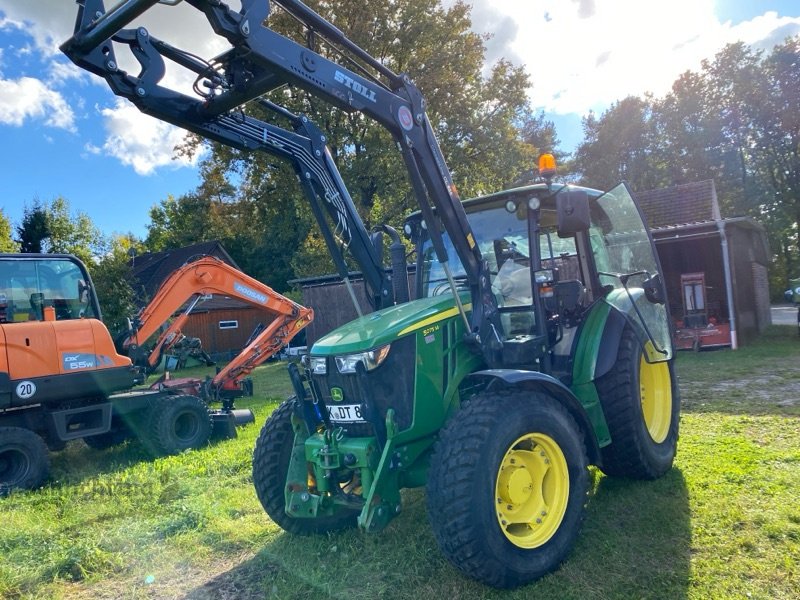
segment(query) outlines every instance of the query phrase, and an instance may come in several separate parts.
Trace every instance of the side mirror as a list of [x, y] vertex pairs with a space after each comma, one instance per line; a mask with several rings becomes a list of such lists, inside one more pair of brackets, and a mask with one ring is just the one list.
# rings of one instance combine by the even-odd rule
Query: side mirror
[[643, 287], [646, 299], [651, 303], [656, 304], [665, 304], [666, 300], [664, 292], [664, 288], [660, 274], [657, 273], [650, 277], [643, 282], [642, 287]]
[[590, 218], [588, 194], [582, 190], [564, 190], [556, 196], [557, 219], [557, 232], [560, 237], [569, 237], [579, 232], [588, 230], [590, 225]]

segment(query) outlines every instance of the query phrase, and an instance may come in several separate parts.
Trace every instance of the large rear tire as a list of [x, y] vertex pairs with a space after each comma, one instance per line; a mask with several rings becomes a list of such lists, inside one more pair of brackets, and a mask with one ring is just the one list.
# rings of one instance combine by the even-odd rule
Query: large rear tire
[[39, 487], [49, 474], [49, 460], [48, 449], [42, 438], [32, 431], [26, 429], [14, 427], [0, 427], [0, 496], [4, 496], [16, 489], [33, 489]]
[[626, 326], [621, 337], [616, 361], [611, 370], [597, 381], [598, 392], [611, 436], [611, 444], [602, 449], [602, 471], [608, 475], [639, 479], [655, 479], [665, 474], [672, 466], [677, 448], [679, 424], [680, 397], [675, 375], [673, 361], [649, 363], [645, 360], [644, 350], [631, 326]]
[[589, 484], [586, 452], [581, 432], [571, 415], [557, 401], [541, 393], [508, 392], [478, 396], [453, 416], [441, 432], [432, 456], [427, 488], [429, 520], [438, 543], [447, 559], [468, 576], [492, 587], [509, 588], [528, 583], [558, 568], [572, 548], [583, 520]]
[[145, 428], [142, 434], [146, 447], [156, 456], [177, 454], [188, 449], [198, 449], [208, 443], [213, 427], [212, 419], [207, 406], [200, 398], [190, 395], [181, 396], [165, 396], [157, 399], [149, 409], [145, 418]]
[[299, 519], [285, 514], [285, 489], [290, 461], [295, 438], [291, 420], [291, 416], [295, 397], [291, 397], [282, 403], [270, 416], [265, 423], [256, 442], [253, 458], [253, 480], [257, 495], [263, 507], [269, 516], [276, 524], [289, 533], [304, 535], [316, 534], [350, 528], [356, 526], [357, 511], [351, 510], [343, 511], [335, 516]]

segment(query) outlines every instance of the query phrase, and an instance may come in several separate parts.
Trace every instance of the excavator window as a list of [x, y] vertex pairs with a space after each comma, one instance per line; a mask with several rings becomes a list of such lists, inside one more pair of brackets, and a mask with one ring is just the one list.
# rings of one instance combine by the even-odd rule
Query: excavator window
[[95, 317], [93, 304], [86, 301], [86, 294], [81, 292], [81, 284], [85, 285], [85, 276], [77, 263], [67, 258], [0, 258], [0, 286], [5, 297], [3, 314], [0, 319], [7, 323], [34, 321], [43, 321], [45, 307], [53, 307], [56, 320], [66, 320], [84, 317]]

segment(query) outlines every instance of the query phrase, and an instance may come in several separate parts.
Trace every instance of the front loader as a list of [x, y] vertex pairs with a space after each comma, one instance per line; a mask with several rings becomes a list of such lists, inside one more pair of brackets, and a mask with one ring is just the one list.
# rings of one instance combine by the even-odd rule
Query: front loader
[[[644, 479], [658, 478], [671, 468], [677, 445], [679, 403], [664, 285], [654, 244], [636, 202], [624, 183], [605, 192], [553, 182], [554, 164], [541, 164], [541, 182], [461, 202], [425, 110], [425, 100], [408, 76], [397, 74], [346, 38], [341, 31], [297, 0], [243, 0], [238, 10], [213, 0], [185, 0], [206, 16], [213, 32], [229, 41], [230, 48], [212, 59], [200, 59], [153, 37], [142, 27], [126, 28], [157, 1], [127, 0], [106, 11], [101, 0], [82, 0], [74, 35], [61, 48], [76, 64], [105, 78], [112, 90], [152, 115], [238, 149], [279, 152], [269, 141], [278, 132], [248, 115], [245, 105], [284, 85], [298, 87], [344, 110], [363, 113], [390, 130], [402, 154], [420, 210], [409, 217], [404, 227], [417, 249], [417, 297], [409, 301], [392, 291], [376, 267], [374, 246], [349, 231], [364, 229], [353, 210], [314, 211], [335, 259], [338, 255], [329, 234], [338, 234], [367, 276], [375, 310], [329, 333], [314, 344], [303, 369], [289, 368], [295, 393], [266, 421], [253, 454], [253, 476], [256, 492], [269, 516], [286, 531], [298, 534], [324, 533], [348, 527], [380, 532], [403, 508], [402, 489], [426, 486], [430, 525], [444, 555], [463, 573], [490, 586], [509, 587], [525, 584], [557, 568], [570, 552], [583, 520], [589, 485], [588, 465], [596, 465], [608, 475]], [[166, 60], [196, 74], [197, 98], [161, 85]], [[279, 8], [305, 27], [302, 45], [270, 29], [270, 17]], [[333, 161], [314, 162], [313, 156], [328, 156], [324, 136], [311, 134], [309, 163], [335, 174]], [[141, 65], [138, 75], [119, 70], [115, 52], [126, 45]], [[319, 177], [289, 155], [302, 183]], [[349, 59], [334, 62], [319, 53], [321, 43]], [[348, 229], [330, 228], [326, 219], [342, 213]]]

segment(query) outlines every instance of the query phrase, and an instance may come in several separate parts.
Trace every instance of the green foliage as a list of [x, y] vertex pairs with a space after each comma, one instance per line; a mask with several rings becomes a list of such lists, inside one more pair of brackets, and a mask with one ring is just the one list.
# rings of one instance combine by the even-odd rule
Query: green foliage
[[800, 89], [800, 37], [795, 37], [776, 47], [768, 54], [739, 43], [728, 45], [712, 59], [704, 61], [699, 71], [685, 73], [674, 82], [671, 92], [661, 98], [628, 98], [613, 105], [599, 117], [591, 114], [584, 120], [585, 141], [577, 149], [574, 166], [588, 186], [607, 187], [621, 179], [628, 179], [635, 191], [708, 179], [715, 181], [723, 216], [752, 216], [765, 225], [774, 257], [771, 285], [773, 298], [780, 298], [789, 277], [796, 276], [800, 265], [800, 107], [797, 100]]
[[36, 199], [32, 207], [25, 207], [22, 221], [17, 230], [22, 252], [68, 253], [73, 254], [86, 263], [91, 263], [95, 257], [101, 256], [105, 250], [105, 239], [87, 214], [81, 211], [73, 212], [67, 199], [56, 197], [48, 203], [43, 203]]
[[43, 252], [43, 242], [49, 235], [49, 230], [46, 209], [37, 198], [32, 207], [25, 207], [22, 221], [17, 227], [17, 233], [20, 246], [20, 251], [26, 253], [39, 253]]
[[[308, 5], [336, 24], [348, 37], [394, 71], [409, 74], [424, 94], [428, 113], [462, 197], [499, 190], [515, 180], [533, 161], [535, 144], [554, 145], [556, 141], [552, 125], [531, 114], [526, 95], [529, 82], [523, 70], [501, 60], [485, 72], [483, 38], [470, 30], [469, 6], [458, 2], [445, 9], [437, 0], [400, 0], [390, 3], [374, 0], [348, 0], [336, 3], [312, 2]], [[207, 239], [220, 239], [245, 271], [281, 291], [290, 278], [329, 273], [334, 269], [292, 168], [266, 153], [243, 153], [212, 143], [202, 167], [203, 182], [196, 192], [177, 199], [167, 199], [152, 210], [147, 244], [153, 251]], [[411, 190], [402, 157], [388, 131], [362, 114], [344, 112], [301, 90], [289, 88], [273, 92], [271, 99], [298, 113], [307, 114], [323, 131], [336, 164], [367, 229], [383, 221], [399, 228], [407, 214], [418, 207]], [[305, 34], [278, 9], [270, 18], [271, 27], [305, 44]], [[256, 116], [286, 127], [287, 123], [255, 105], [245, 109]], [[197, 150], [202, 141], [193, 137], [180, 150], [188, 154]], [[340, 62], [341, 57], [323, 43], [316, 50]]]
[[103, 320], [113, 337], [127, 330], [126, 318], [133, 316], [136, 311], [136, 296], [131, 284], [133, 276], [131, 267], [129, 263], [131, 254], [142, 253], [143, 247], [141, 243], [132, 236], [117, 236], [111, 240], [111, 249], [91, 269], [91, 274], [103, 315]]
[[0, 211], [0, 252], [19, 252], [19, 243], [12, 238], [12, 226], [5, 213], [1, 208]]

